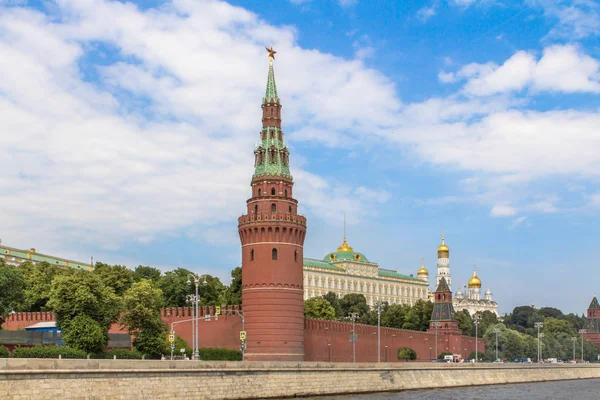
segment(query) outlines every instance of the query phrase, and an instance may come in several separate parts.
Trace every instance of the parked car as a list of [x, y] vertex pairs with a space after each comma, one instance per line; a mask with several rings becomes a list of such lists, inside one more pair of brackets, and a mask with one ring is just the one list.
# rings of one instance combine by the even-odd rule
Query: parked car
[[517, 358], [513, 361], [516, 363], [530, 363], [532, 362], [530, 358]]

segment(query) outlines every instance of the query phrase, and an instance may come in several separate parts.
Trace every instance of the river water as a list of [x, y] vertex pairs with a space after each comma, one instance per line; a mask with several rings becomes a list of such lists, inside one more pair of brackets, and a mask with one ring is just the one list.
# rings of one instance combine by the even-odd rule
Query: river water
[[500, 400], [539, 400], [543, 399], [554, 400], [568, 399], [573, 400], [600, 400], [600, 379], [583, 379], [579, 380], [515, 384], [469, 387], [418, 390], [398, 392], [376, 393], [355, 395], [309, 397], [304, 400], [427, 400], [452, 400], [456, 399], [469, 400], [485, 400], [489, 399]]

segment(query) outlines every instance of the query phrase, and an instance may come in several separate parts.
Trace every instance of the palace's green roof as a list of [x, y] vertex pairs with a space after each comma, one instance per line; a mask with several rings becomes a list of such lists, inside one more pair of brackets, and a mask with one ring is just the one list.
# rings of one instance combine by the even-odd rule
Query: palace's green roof
[[34, 262], [45, 262], [62, 267], [86, 270], [91, 270], [91, 264], [88, 264], [76, 261], [61, 258], [38, 253], [34, 249], [26, 250], [18, 249], [4, 246], [0, 246], [0, 254], [10, 261], [11, 258], [15, 258], [19, 262], [29, 261]]
[[323, 260], [326, 261], [342, 261], [340, 260], [349, 261], [362, 262], [367, 263], [371, 263], [364, 254], [358, 252], [344, 251], [338, 251], [336, 252], [328, 253]]
[[304, 258], [304, 266], [309, 267], [325, 269], [336, 271], [344, 272], [344, 269], [340, 267], [336, 266], [320, 260]]
[[387, 277], [399, 279], [414, 280], [422, 282], [425, 284], [426, 282], [421, 279], [412, 276], [408, 276], [403, 274], [398, 273], [394, 271], [383, 269], [378, 269], [378, 275], [383, 277]]

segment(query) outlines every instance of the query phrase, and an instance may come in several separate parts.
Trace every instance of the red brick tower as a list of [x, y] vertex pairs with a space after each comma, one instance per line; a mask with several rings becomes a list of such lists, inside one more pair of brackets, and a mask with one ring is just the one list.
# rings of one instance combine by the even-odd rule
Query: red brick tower
[[266, 92], [262, 102], [262, 119], [263, 127], [260, 133], [260, 143], [255, 149], [255, 171], [251, 182], [252, 196], [247, 202], [247, 213], [239, 218], [238, 226], [242, 247], [242, 299], [247, 337], [246, 360], [259, 360], [304, 361], [303, 268], [303, 246], [306, 230], [306, 218], [297, 214], [297, 201], [293, 197], [293, 181], [289, 167], [289, 152], [284, 142], [284, 136], [281, 127], [281, 106], [276, 89], [273, 66], [274, 52], [271, 47], [269, 51], [270, 64]]
[[459, 328], [459, 324], [455, 317], [455, 313], [452, 302], [452, 294], [444, 276], [442, 277], [434, 294], [434, 307], [431, 318], [430, 325], [428, 332], [432, 333], [436, 333], [444, 335], [454, 335], [461, 336], [462, 332]]

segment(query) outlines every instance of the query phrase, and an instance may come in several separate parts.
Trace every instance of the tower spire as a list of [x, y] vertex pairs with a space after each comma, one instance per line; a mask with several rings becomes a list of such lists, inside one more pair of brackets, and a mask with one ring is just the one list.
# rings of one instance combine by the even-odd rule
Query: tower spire
[[277, 90], [275, 80], [273, 65], [273, 60], [274, 62], [276, 52], [271, 45], [270, 48], [264, 48], [268, 51], [269, 64], [269, 68], [267, 84], [265, 95], [265, 99], [268, 103], [272, 99], [277, 102], [278, 98]]

